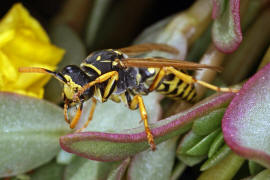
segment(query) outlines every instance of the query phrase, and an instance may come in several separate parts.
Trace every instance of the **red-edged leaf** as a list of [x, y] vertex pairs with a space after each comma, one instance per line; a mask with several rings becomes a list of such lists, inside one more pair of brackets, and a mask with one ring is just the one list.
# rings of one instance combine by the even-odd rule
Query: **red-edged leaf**
[[[67, 151], [90, 159], [102, 161], [114, 161], [124, 159], [137, 153], [147, 149], [149, 146], [147, 143], [143, 125], [138, 128], [132, 129], [128, 129], [123, 131], [117, 132], [88, 132], [76, 133], [67, 135], [60, 138], [60, 144], [63, 149]], [[222, 107], [226, 107], [234, 95], [234, 93], [227, 93], [223, 94], [217, 94], [199, 103], [192, 108], [182, 113], [177, 114], [168, 118], [150, 125], [153, 136], [154, 134], [156, 145], [170, 138], [180, 134], [187, 131], [191, 127], [191, 123], [197, 118], [207, 114], [214, 110]]]
[[270, 136], [270, 69], [270, 64], [268, 64], [245, 83], [243, 87], [237, 95], [232, 101], [227, 110], [223, 118], [222, 123], [222, 127], [225, 141], [230, 147], [234, 151], [240, 155], [253, 160], [262, 164], [265, 166], [270, 167], [270, 142], [269, 144]]
[[240, 0], [226, 0], [228, 1], [222, 0], [213, 0], [213, 9], [212, 16], [215, 20], [212, 29], [212, 38], [215, 45], [221, 52], [227, 53], [231, 53], [237, 49], [240, 44], [242, 40], [242, 35], [240, 21]]

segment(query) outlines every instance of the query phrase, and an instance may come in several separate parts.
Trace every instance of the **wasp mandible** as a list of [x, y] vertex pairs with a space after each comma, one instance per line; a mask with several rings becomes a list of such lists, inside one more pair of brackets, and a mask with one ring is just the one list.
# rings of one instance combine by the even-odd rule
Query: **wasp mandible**
[[[64, 114], [66, 122], [70, 124], [70, 128], [74, 128], [77, 124], [80, 118], [84, 102], [89, 99], [92, 99], [92, 105], [88, 119], [81, 129], [75, 132], [79, 132], [86, 128], [93, 117], [97, 100], [103, 103], [110, 99], [116, 102], [122, 102], [126, 104], [128, 108], [132, 110], [139, 109], [142, 120], [144, 123], [145, 131], [148, 142], [152, 150], [155, 150], [154, 138], [149, 127], [147, 115], [142, 96], [146, 95], [155, 90], [171, 98], [178, 99], [183, 99], [192, 102], [196, 99], [196, 91], [194, 87], [194, 83], [198, 83], [206, 87], [216, 91], [229, 92], [236, 92], [237, 90], [226, 88], [220, 88], [203, 81], [198, 80], [187, 74], [186, 70], [206, 69], [211, 69], [215, 71], [221, 71], [220, 67], [194, 63], [182, 60], [162, 58], [159, 57], [141, 58], [136, 57], [132, 58], [128, 56], [141, 54], [150, 51], [156, 50], [174, 54], [178, 54], [178, 50], [171, 46], [165, 44], [145, 43], [131, 46], [115, 50], [111, 49], [96, 51], [92, 53], [81, 63], [79, 67], [75, 65], [68, 65], [58, 72], [51, 71], [47, 69], [36, 67], [23, 67], [19, 69], [20, 72], [35, 73], [46, 73], [51, 75], [64, 84], [63, 90], [64, 100]], [[70, 121], [67, 114], [68, 108], [73, 105], [78, 105], [77, 112]]]

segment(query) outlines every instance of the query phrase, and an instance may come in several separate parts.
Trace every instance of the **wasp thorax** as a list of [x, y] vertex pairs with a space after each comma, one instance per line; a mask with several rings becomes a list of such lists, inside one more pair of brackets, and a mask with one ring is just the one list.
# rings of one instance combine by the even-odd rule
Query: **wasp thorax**
[[111, 71], [115, 69], [113, 62], [117, 61], [115, 60], [120, 60], [124, 58], [124, 54], [119, 51], [111, 49], [109, 49], [107, 50], [97, 51], [92, 53], [82, 62], [81, 67], [87, 74], [89, 73], [91, 74], [96, 73], [96, 75], [100, 75]]

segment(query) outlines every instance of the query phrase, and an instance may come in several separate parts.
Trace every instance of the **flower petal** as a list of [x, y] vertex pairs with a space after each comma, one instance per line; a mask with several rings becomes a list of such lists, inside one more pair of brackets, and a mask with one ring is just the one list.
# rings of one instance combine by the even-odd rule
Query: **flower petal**
[[[40, 41], [31, 37], [31, 34], [30, 36], [25, 34], [23, 34], [17, 31], [15, 36], [13, 40], [9, 41], [3, 48], [3, 50], [6, 54], [20, 57], [21, 58], [26, 59], [29, 61], [43, 63], [49, 65], [54, 65], [58, 63], [61, 59], [65, 51], [49, 43]], [[15, 63], [19, 63], [17, 62], [12, 62]]]
[[49, 38], [46, 33], [43, 29], [39, 22], [33, 18], [23, 6], [21, 3], [16, 3], [9, 11], [4, 17], [1, 21], [0, 26], [0, 32], [1, 32], [12, 29], [17, 29], [22, 27], [30, 29], [34, 32], [37, 38], [38, 39], [43, 42], [49, 42]]

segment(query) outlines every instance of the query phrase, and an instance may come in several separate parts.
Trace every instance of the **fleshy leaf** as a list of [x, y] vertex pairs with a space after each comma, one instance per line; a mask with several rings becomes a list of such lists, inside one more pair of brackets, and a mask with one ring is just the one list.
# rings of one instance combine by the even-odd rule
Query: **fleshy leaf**
[[220, 129], [218, 129], [214, 131], [213, 132], [206, 136], [198, 143], [186, 152], [187, 155], [198, 156], [206, 155], [209, 149], [211, 144], [220, 131]]
[[183, 163], [181, 162], [177, 162], [173, 171], [170, 179], [173, 180], [178, 180], [185, 170], [187, 166]]
[[177, 148], [176, 154], [178, 159], [185, 163], [185, 164], [189, 166], [193, 166], [197, 164], [203, 160], [204, 158], [205, 160], [205, 156], [191, 156], [186, 154], [186, 150], [187, 151], [202, 140], [203, 138], [203, 136], [196, 135], [192, 130], [186, 134], [181, 140], [179, 145]]
[[221, 52], [227, 53], [231, 53], [237, 49], [240, 44], [242, 40], [242, 35], [240, 23], [240, 0], [213, 0], [213, 11], [212, 16], [215, 20], [212, 29], [212, 38], [215, 45]]
[[214, 166], [227, 156], [231, 151], [229, 147], [226, 145], [223, 146], [223, 147], [210, 158], [206, 161], [204, 163], [201, 167], [200, 170], [203, 171], [204, 171]]
[[76, 157], [76, 155], [69, 153], [63, 150], [60, 150], [58, 154], [57, 153], [56, 162], [59, 164], [66, 165], [70, 164], [72, 160]]
[[257, 174], [264, 169], [264, 167], [253, 161], [249, 160], [248, 164], [250, 173], [252, 175], [256, 175]]
[[[149, 146], [146, 140], [146, 135], [144, 131], [144, 127], [142, 125], [138, 128], [130, 129], [118, 132], [113, 131], [109, 132], [84, 132], [71, 134], [60, 137], [60, 143], [61, 147], [65, 150], [87, 158], [96, 160], [105, 161], [114, 161], [124, 159], [137, 153], [147, 149]], [[191, 127], [191, 123], [197, 118], [207, 114], [211, 111], [219, 108], [226, 107], [234, 95], [234, 93], [227, 93], [223, 94], [217, 94], [208, 98], [194, 106], [190, 109], [150, 125], [151, 130], [153, 135], [154, 135], [156, 144], [158, 144], [170, 138], [185, 132]], [[119, 118], [123, 121], [127, 120]]]
[[[110, 101], [103, 103], [98, 103], [95, 110], [94, 116], [87, 128], [84, 130], [87, 131], [112, 132], [119, 131], [131, 128], [135, 128], [139, 126], [141, 118], [139, 110], [131, 110], [122, 103], [117, 103]], [[145, 106], [148, 114], [148, 121], [151, 123], [155, 122], [159, 119], [162, 112], [159, 102], [160, 96], [158, 93], [152, 93], [144, 98], [143, 96]], [[88, 119], [91, 107], [91, 101], [89, 101], [84, 104], [84, 106], [81, 119], [79, 123], [78, 127], [82, 126], [84, 123], [83, 121]]]
[[130, 162], [130, 158], [125, 159], [124, 162], [123, 160], [121, 164], [118, 164], [114, 165], [111, 171], [108, 176], [107, 180], [118, 180], [125, 179], [122, 177], [124, 177], [126, 170]]
[[270, 107], [270, 64], [268, 64], [245, 83], [243, 87], [237, 95], [232, 101], [224, 115], [222, 122], [222, 127], [225, 141], [230, 147], [234, 151], [240, 155], [257, 162], [265, 166], [270, 167], [270, 146], [269, 142], [270, 136], [270, 111], [269, 113]]
[[200, 118], [193, 123], [192, 131], [197, 134], [200, 135], [207, 135], [214, 131], [215, 130], [220, 127], [222, 118], [224, 114], [225, 110], [225, 108], [221, 108], [221, 109], [216, 110], [212, 112], [207, 115]]
[[64, 180], [80, 180], [84, 179], [93, 180], [99, 179], [97, 180], [103, 180], [107, 179], [108, 175], [112, 169], [114, 165], [121, 163], [119, 162], [99, 162], [90, 160], [83, 158], [77, 156], [65, 170], [64, 175]]
[[215, 140], [213, 142], [210, 147], [208, 154], [208, 157], [211, 158], [218, 150], [224, 143], [223, 133], [221, 131], [220, 134], [216, 136]]
[[136, 155], [132, 160], [129, 167], [128, 172], [128, 179], [130, 180], [143, 179], [152, 179], [159, 180], [168, 179], [170, 178], [174, 162], [176, 143], [177, 138], [173, 138], [160, 144], [157, 146], [157, 150], [154, 152], [150, 151], [152, 150], [142, 152]]
[[182, 138], [180, 143], [177, 149], [177, 154], [185, 154], [186, 152], [187, 151], [198, 143], [203, 139], [203, 136], [200, 136], [196, 134], [192, 131], [191, 131], [187, 133], [186, 134], [183, 138]]
[[251, 179], [254, 180], [265, 180], [270, 178], [270, 170], [268, 169], [267, 169], [263, 171], [258, 174], [253, 178]]
[[231, 152], [230, 154], [225, 157], [224, 159], [214, 166], [207, 170], [202, 173], [197, 180], [207, 180], [211, 179], [226, 180], [231, 180], [235, 175], [238, 171], [244, 162], [244, 159]]
[[60, 149], [58, 141], [60, 136], [65, 134], [70, 131], [63, 117], [63, 110], [55, 105], [42, 100], [37, 99], [10, 93], [0, 93], [0, 171], [0, 177], [10, 176], [26, 172], [47, 162], [55, 156]]
[[183, 155], [181, 154], [176, 157], [183, 162], [185, 164], [191, 167], [198, 164], [203, 161], [206, 157], [207, 156], [195, 156]]
[[42, 180], [46, 179], [53, 180], [57, 180], [62, 179], [64, 170], [64, 166], [62, 165], [60, 165], [55, 162], [51, 162], [35, 170], [34, 171], [34, 172], [30, 174], [31, 176], [31, 180]]

